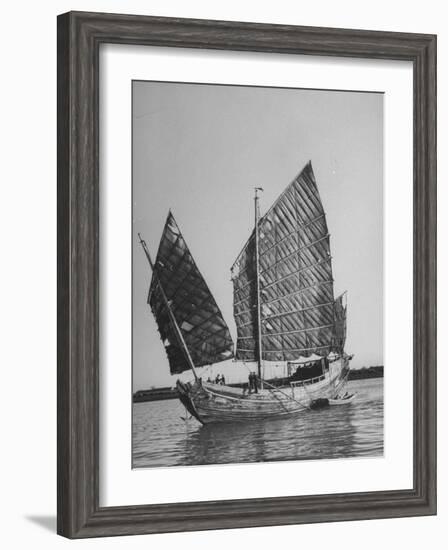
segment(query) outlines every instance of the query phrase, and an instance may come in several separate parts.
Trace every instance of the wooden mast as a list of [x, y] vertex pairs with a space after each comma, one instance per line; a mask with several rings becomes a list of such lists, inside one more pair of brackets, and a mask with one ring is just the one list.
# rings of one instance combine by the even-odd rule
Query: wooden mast
[[153, 263], [145, 241], [141, 237], [140, 233], [138, 233], [139, 240], [147, 258], [159, 289], [164, 303], [166, 307], [175, 333], [179, 343], [196, 380], [198, 380], [198, 376], [191, 356], [179, 326], [173, 312], [169, 301], [166, 296], [156, 270]]
[[263, 191], [262, 187], [256, 187], [254, 200], [255, 210], [255, 252], [256, 274], [256, 284], [257, 318], [257, 348], [258, 370], [258, 377], [262, 388], [263, 388], [262, 367], [262, 338], [261, 315], [260, 285], [259, 247], [259, 200], [258, 191]]

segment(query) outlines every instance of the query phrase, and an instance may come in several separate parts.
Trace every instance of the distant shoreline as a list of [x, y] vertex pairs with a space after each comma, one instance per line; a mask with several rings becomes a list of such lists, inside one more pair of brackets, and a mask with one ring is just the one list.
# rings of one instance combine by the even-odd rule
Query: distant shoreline
[[[177, 398], [178, 394], [176, 389], [169, 387], [162, 387], [160, 388], [153, 388], [145, 390], [139, 390], [133, 394], [133, 402], [136, 403], [152, 401], [158, 401]], [[348, 380], [356, 380], [376, 378], [382, 378], [384, 374], [383, 366], [372, 366], [370, 367], [364, 367], [360, 369], [354, 369], [350, 371]], [[275, 379], [273, 380], [269, 380], [270, 383], [277, 386], [287, 382], [283, 379]], [[236, 384], [229, 384], [230, 386], [237, 387], [242, 387], [244, 383], [240, 383]]]

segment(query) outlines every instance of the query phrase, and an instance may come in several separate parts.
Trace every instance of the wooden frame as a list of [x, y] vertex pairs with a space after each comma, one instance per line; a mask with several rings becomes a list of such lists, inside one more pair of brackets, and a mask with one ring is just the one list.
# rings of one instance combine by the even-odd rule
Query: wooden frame
[[[425, 515], [436, 514], [436, 36], [428, 35], [151, 17], [71, 12], [58, 16], [58, 533], [71, 538], [262, 526], [316, 522]], [[407, 490], [137, 506], [99, 507], [99, 478], [98, 341], [99, 307], [98, 135], [99, 46], [103, 43], [113, 43], [236, 50], [403, 60], [412, 61], [414, 76], [414, 445], [414, 487]]]

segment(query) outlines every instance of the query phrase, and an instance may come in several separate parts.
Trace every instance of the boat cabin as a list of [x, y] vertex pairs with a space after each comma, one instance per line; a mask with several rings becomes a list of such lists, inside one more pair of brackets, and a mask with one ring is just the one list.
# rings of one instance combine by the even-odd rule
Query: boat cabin
[[329, 370], [329, 363], [326, 357], [311, 357], [304, 361], [305, 360], [288, 362], [288, 377], [290, 377], [292, 381], [304, 381], [314, 379], [318, 379], [325, 374], [325, 372]]

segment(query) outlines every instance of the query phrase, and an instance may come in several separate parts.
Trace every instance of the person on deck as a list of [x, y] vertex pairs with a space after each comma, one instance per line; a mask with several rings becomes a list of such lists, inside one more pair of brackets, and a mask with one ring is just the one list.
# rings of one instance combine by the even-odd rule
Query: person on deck
[[258, 393], [257, 375], [256, 376], [255, 372], [251, 372], [249, 375], [249, 393], [252, 393], [252, 391], [256, 393]]
[[224, 385], [225, 385], [225, 378], [223, 374], [221, 374], [221, 384]]
[[218, 374], [215, 379], [215, 384], [220, 384], [221, 378], [220, 380], [220, 375]]
[[254, 389], [255, 393], [258, 393], [258, 377], [254, 372], [253, 375], [253, 381]]

